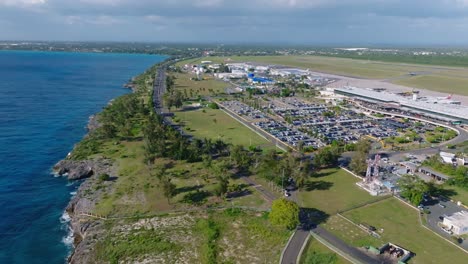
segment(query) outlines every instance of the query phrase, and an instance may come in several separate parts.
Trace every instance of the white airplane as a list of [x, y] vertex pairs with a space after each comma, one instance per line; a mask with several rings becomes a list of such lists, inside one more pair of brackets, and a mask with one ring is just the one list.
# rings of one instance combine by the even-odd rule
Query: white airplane
[[448, 100], [452, 99], [452, 94], [451, 94], [446, 97], [437, 97], [437, 100]]

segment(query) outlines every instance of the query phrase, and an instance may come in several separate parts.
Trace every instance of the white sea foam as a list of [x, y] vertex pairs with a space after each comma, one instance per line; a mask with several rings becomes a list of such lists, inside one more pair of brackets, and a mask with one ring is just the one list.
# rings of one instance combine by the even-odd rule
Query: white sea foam
[[71, 219], [69, 215], [65, 210], [60, 218], [60, 222], [63, 224], [70, 222]]
[[74, 196], [78, 193], [75, 191], [71, 192], [70, 191], [70, 195]]
[[65, 210], [64, 212], [60, 218], [60, 221], [62, 225], [62, 228], [68, 230], [67, 235], [62, 238], [62, 242], [69, 248], [71, 249], [73, 246], [74, 236], [73, 231], [69, 225], [68, 223], [69, 223], [71, 219], [69, 215]]
[[64, 237], [62, 238], [62, 242], [68, 247], [72, 247], [73, 245], [74, 237], [73, 232], [71, 228], [69, 228], [68, 234]]
[[71, 181], [66, 184], [67, 187], [70, 186], [74, 185], [76, 182], [77, 181]]

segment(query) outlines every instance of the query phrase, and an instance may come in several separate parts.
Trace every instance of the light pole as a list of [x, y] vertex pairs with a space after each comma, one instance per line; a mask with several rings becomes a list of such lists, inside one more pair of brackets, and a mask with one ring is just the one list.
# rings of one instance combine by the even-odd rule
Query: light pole
[[282, 191], [284, 191], [284, 169], [283, 167], [282, 180]]

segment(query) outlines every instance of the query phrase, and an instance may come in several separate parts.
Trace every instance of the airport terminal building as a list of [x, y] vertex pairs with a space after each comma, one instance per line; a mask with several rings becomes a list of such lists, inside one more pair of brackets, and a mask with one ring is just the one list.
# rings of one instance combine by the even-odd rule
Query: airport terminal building
[[460, 124], [468, 124], [468, 107], [462, 105], [457, 102], [444, 99], [429, 98], [418, 98], [417, 94], [409, 97], [391, 93], [381, 89], [368, 89], [352, 87], [344, 87], [342, 88], [335, 88], [335, 94], [345, 96], [349, 98], [355, 98], [367, 102], [379, 105], [389, 109], [393, 108], [396, 109], [409, 112], [413, 114], [426, 116], [448, 122]]

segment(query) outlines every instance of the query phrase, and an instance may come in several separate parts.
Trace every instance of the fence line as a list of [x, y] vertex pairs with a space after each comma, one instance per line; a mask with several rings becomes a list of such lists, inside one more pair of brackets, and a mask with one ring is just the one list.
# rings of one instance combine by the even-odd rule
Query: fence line
[[247, 210], [261, 212], [265, 212], [269, 210], [252, 207], [244, 206], [220, 206], [218, 207], [197, 208], [187, 209], [183, 209], [164, 211], [148, 215], [144, 215], [122, 216], [104, 216], [92, 213], [93, 212], [79, 212], [75, 213], [75, 215], [87, 217], [98, 218], [98, 219], [107, 220], [132, 219], [137, 219], [157, 217], [159, 216], [168, 215], [179, 214], [181, 213], [196, 212], [214, 210], [237, 209]]

